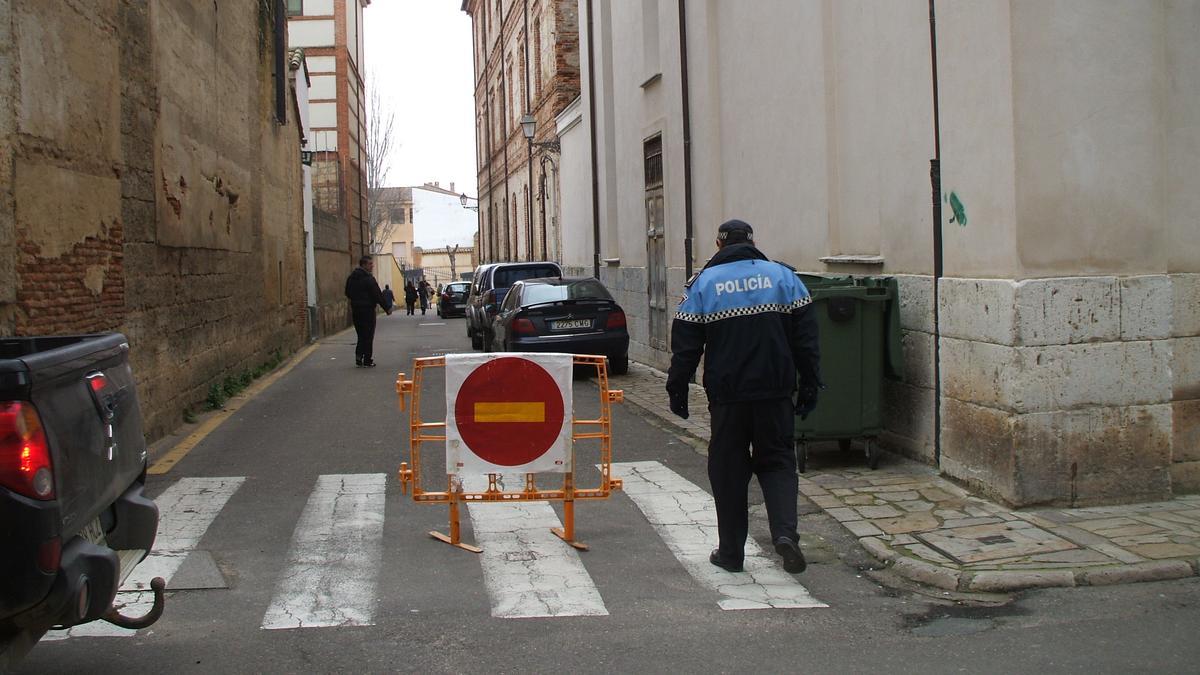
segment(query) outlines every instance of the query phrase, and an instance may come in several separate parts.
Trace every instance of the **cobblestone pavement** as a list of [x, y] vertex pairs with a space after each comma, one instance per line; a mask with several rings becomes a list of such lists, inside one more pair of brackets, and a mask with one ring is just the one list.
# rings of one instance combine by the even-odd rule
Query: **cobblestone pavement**
[[[800, 492], [854, 534], [866, 550], [904, 576], [918, 582], [948, 590], [992, 592], [1027, 588], [1096, 585], [1180, 578], [1200, 574], [1200, 496], [1183, 496], [1169, 502], [1088, 508], [1012, 510], [972, 494], [938, 475], [933, 468], [885, 453], [878, 471], [858, 465], [825, 467], [800, 475]], [[665, 374], [643, 365], [631, 363], [628, 375], [613, 378], [610, 386], [624, 390], [625, 399], [703, 441], [709, 440], [709, 420], [702, 388], [692, 384], [688, 421], [670, 414], [664, 388]]]

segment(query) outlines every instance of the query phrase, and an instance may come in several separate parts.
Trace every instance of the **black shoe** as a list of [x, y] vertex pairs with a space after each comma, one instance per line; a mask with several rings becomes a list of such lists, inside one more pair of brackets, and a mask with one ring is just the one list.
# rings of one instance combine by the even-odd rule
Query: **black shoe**
[[356, 367], [362, 367], [363, 365], [363, 359], [360, 357], [356, 357]]
[[783, 558], [785, 572], [796, 574], [805, 571], [807, 564], [799, 545], [794, 541], [786, 537], [781, 537], [775, 540], [775, 549]]
[[728, 560], [721, 556], [718, 549], [714, 549], [711, 553], [709, 559], [710, 563], [727, 571], [732, 572], [743, 572], [743, 566], [741, 562], [736, 563]]
[[362, 364], [363, 367], [369, 367], [367, 368], [376, 367], [377, 364], [372, 360], [365, 360]]

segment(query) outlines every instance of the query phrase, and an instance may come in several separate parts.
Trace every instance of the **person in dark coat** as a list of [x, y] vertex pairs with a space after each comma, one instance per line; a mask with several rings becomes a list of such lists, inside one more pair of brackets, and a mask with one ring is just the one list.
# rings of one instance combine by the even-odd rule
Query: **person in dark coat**
[[385, 285], [383, 291], [383, 295], [386, 305], [386, 309], [390, 310], [394, 307], [394, 303], [395, 299], [394, 292], [390, 289], [390, 285]]
[[417, 288], [420, 301], [422, 315], [424, 315], [428, 309], [431, 290], [430, 284], [422, 277]]
[[359, 266], [348, 276], [345, 286], [345, 293], [351, 307], [352, 317], [357, 336], [357, 342], [355, 350], [356, 367], [372, 367], [376, 365], [373, 359], [373, 341], [376, 324], [376, 306], [382, 307], [389, 316], [392, 311], [372, 274], [374, 262], [370, 256], [362, 256], [359, 261]]
[[405, 304], [406, 302], [407, 315], [414, 315], [414, 308], [417, 301], [418, 294], [416, 288], [411, 281], [407, 281], [405, 287]]
[[[799, 545], [797, 513], [798, 485], [792, 439], [795, 414], [812, 412], [820, 386], [818, 330], [808, 291], [790, 266], [771, 261], [754, 246], [752, 226], [736, 219], [719, 226], [716, 255], [687, 284], [671, 330], [672, 358], [666, 385], [671, 411], [684, 419], [688, 417], [688, 385], [703, 355], [703, 381], [711, 415], [708, 471], [717, 513], [719, 546], [710, 555], [710, 563], [732, 572], [741, 572], [748, 530], [747, 496], [750, 477], [756, 475], [763, 491], [773, 543], [789, 573], [801, 573], [807, 566]], [[791, 398], [800, 386], [796, 402]]]

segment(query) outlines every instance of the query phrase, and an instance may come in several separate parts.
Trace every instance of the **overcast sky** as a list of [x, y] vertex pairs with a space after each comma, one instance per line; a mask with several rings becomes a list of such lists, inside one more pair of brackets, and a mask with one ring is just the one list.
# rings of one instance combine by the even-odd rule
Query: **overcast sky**
[[472, 41], [470, 17], [460, 10], [462, 0], [374, 0], [364, 10], [366, 86], [379, 88], [385, 103], [396, 115], [396, 132], [387, 180], [387, 186], [410, 186], [437, 181], [446, 189], [453, 180], [458, 192], [476, 196]]

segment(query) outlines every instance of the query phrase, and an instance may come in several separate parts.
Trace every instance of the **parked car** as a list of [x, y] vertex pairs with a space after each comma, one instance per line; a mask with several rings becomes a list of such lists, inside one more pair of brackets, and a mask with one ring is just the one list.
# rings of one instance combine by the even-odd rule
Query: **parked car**
[[465, 308], [469, 290], [471, 283], [466, 281], [447, 283], [439, 297], [437, 308], [438, 316], [442, 318], [447, 318], [451, 316], [465, 316]]
[[603, 355], [608, 357], [608, 371], [613, 374], [625, 374], [628, 369], [628, 350], [629, 338], [625, 313], [597, 278], [534, 278], [516, 282], [508, 292], [493, 322], [491, 349], [503, 351], [550, 352]]
[[518, 281], [535, 278], [561, 277], [562, 273], [558, 263], [540, 261], [538, 262], [504, 263], [495, 263], [481, 266], [477, 268], [468, 301], [467, 316], [467, 331], [474, 349], [482, 349], [493, 340], [491, 332], [492, 322], [499, 309], [509, 288]]
[[156, 602], [152, 616], [133, 621], [111, 613], [113, 599], [123, 579], [153, 546], [158, 522], [156, 503], [143, 495], [147, 455], [138, 400], [128, 360], [128, 341], [120, 334], [63, 337], [0, 338], [0, 672], [14, 665], [51, 627], [76, 625], [103, 618], [127, 627], [142, 627], [153, 622], [162, 611], [161, 579], [155, 579]]

